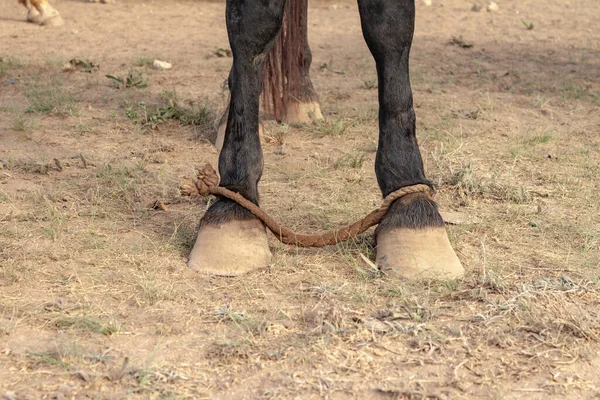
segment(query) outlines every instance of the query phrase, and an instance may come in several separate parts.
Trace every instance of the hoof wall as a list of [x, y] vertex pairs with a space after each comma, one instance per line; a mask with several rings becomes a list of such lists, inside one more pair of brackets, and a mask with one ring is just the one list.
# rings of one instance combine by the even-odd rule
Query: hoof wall
[[221, 276], [238, 276], [253, 270], [267, 267], [271, 260], [271, 254], [268, 245], [265, 227], [257, 220], [234, 220], [218, 225], [207, 224], [201, 227], [195, 244], [191, 252], [187, 266], [197, 272]]
[[58, 15], [50, 18], [44, 19], [41, 23], [41, 25], [46, 26], [53, 27], [57, 27], [64, 26], [64, 21], [60, 15]]
[[436, 279], [447, 280], [459, 278], [464, 275], [464, 269], [450, 243], [444, 226], [418, 229], [396, 228], [380, 233], [377, 238], [377, 264], [383, 272], [408, 280], [425, 279]]
[[27, 21], [30, 22], [37, 24], [42, 24], [43, 20], [42, 16], [36, 9], [32, 8], [28, 13], [27, 17]]
[[284, 117], [282, 122], [292, 125], [304, 124], [308, 124], [313, 122], [313, 120], [322, 120], [323, 116], [321, 110], [319, 102], [315, 102], [303, 103], [299, 102], [291, 104]]

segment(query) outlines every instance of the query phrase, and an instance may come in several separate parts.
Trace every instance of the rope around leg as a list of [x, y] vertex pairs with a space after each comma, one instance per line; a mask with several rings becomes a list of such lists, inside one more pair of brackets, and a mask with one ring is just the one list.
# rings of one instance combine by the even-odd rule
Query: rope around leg
[[238, 193], [229, 190], [223, 187], [218, 186], [219, 180], [217, 173], [209, 163], [198, 170], [198, 177], [193, 186], [182, 186], [181, 191], [182, 195], [192, 196], [196, 194], [205, 197], [211, 194], [224, 197], [234, 201], [251, 212], [255, 216], [263, 222], [282, 243], [304, 247], [321, 247], [338, 243], [355, 237], [380, 222], [393, 202], [398, 199], [407, 195], [417, 193], [426, 193], [429, 197], [433, 197], [434, 192], [428, 185], [420, 184], [404, 187], [386, 196], [379, 208], [371, 212], [364, 218], [352, 224], [338, 230], [315, 235], [296, 234], [289, 229], [282, 226], [262, 209]]

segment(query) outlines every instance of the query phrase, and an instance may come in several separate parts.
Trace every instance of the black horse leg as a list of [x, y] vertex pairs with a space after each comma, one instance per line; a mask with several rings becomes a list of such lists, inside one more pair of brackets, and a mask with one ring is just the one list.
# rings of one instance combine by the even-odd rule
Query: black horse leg
[[[261, 91], [261, 73], [266, 55], [281, 28], [285, 0], [228, 0], [226, 12], [227, 28], [233, 55], [233, 65], [229, 80], [231, 92], [228, 117], [223, 146], [219, 159], [220, 185], [241, 194], [258, 205], [258, 184], [263, 170], [263, 160], [258, 131], [259, 127], [259, 99]], [[252, 269], [266, 266], [270, 260], [264, 225], [240, 206], [226, 199], [219, 199], [207, 212], [200, 222], [200, 229], [196, 243], [190, 255], [188, 266], [197, 271], [222, 275], [238, 275]]]
[[[364, 38], [376, 62], [379, 93], [379, 143], [375, 167], [377, 179], [383, 196], [405, 186], [423, 183], [430, 184], [425, 176], [422, 160], [415, 133], [415, 116], [409, 76], [409, 56], [414, 29], [415, 8], [414, 0], [358, 0]], [[437, 210], [437, 205], [425, 194], [413, 194], [397, 200], [390, 209], [376, 231], [378, 263], [383, 270], [392, 271], [405, 278], [429, 277], [454, 278], [463, 274], [463, 269], [448, 240], [443, 221]]]

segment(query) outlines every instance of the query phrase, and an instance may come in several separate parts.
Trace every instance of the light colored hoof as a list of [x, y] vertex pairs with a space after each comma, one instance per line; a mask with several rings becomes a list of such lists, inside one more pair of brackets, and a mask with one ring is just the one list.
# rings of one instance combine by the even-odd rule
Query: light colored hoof
[[56, 27], [63, 26], [64, 22], [58, 11], [56, 10], [46, 2], [41, 4], [39, 10], [41, 15], [39, 23], [45, 26]]
[[321, 112], [320, 105], [318, 102], [314, 102], [306, 103], [297, 102], [290, 105], [285, 116], [284, 117], [282, 122], [290, 125], [311, 123], [312, 121], [317, 120], [323, 119], [323, 116]]
[[64, 21], [60, 15], [58, 15], [51, 17], [47, 18], [42, 21], [41, 20], [41, 25], [46, 26], [53, 27], [57, 27], [64, 26]]
[[234, 220], [218, 225], [208, 224], [201, 227], [195, 244], [191, 252], [187, 266], [197, 272], [222, 276], [237, 276], [256, 269], [268, 267], [271, 260], [271, 253], [268, 246], [266, 231], [261, 222], [257, 220]]
[[37, 24], [42, 24], [43, 21], [42, 16], [39, 11], [32, 7], [33, 8], [29, 10], [27, 17], [27, 21], [30, 22]]
[[377, 264], [383, 272], [408, 280], [423, 279], [436, 279], [447, 280], [459, 278], [464, 275], [464, 269], [450, 243], [444, 227], [430, 227], [418, 229], [394, 228], [380, 233], [377, 237]]

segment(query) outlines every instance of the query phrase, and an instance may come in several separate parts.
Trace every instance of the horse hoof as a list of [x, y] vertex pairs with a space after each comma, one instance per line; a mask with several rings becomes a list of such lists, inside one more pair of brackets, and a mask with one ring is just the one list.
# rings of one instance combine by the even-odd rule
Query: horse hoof
[[56, 15], [45, 19], [40, 22], [40, 24], [44, 26], [55, 27], [59, 27], [64, 25], [64, 21], [60, 15]]
[[379, 233], [377, 237], [377, 264], [383, 272], [406, 280], [425, 279], [434, 279], [449, 280], [461, 277], [464, 273], [464, 269], [449, 241], [445, 227], [431, 227], [410, 229], [406, 228], [393, 228]]
[[30, 22], [37, 24], [42, 24], [43, 21], [42, 16], [35, 8], [32, 8], [28, 13], [27, 17], [27, 21]]
[[321, 110], [319, 102], [310, 102], [306, 103], [298, 102], [293, 102], [289, 107], [285, 116], [284, 117], [282, 122], [290, 125], [307, 124], [313, 122], [313, 120], [322, 120], [323, 116]]
[[201, 227], [195, 244], [191, 252], [187, 266], [197, 272], [221, 276], [238, 276], [253, 270], [266, 267], [270, 264], [271, 254], [268, 245], [265, 227], [259, 220], [234, 220], [221, 224], [208, 224]]

